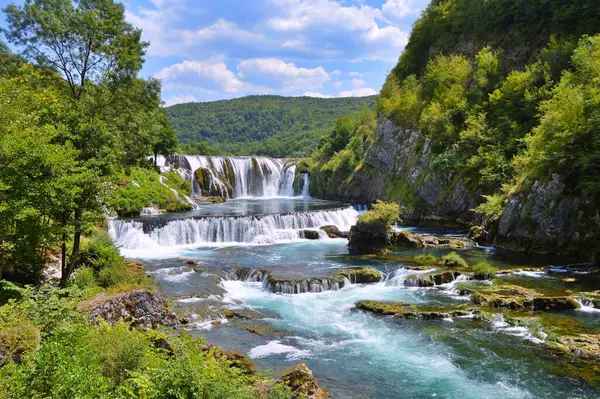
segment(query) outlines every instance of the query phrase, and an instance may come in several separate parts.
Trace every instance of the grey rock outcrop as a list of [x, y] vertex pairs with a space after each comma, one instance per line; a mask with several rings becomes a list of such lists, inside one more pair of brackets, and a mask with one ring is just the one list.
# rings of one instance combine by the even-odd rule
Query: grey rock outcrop
[[163, 297], [155, 293], [145, 290], [136, 290], [107, 297], [96, 297], [81, 304], [82, 310], [90, 310], [90, 319], [94, 321], [102, 319], [111, 324], [115, 324], [122, 320], [130, 323], [133, 328], [138, 328], [142, 330], [147, 330], [156, 328], [161, 325], [180, 329], [180, 323], [175, 314], [169, 312]]

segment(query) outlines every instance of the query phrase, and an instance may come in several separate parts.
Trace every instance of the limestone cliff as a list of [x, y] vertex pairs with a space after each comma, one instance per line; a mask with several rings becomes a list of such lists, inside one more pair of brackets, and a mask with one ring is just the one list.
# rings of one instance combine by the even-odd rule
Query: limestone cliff
[[596, 250], [595, 244], [600, 230], [600, 218], [597, 207], [593, 203], [585, 201], [580, 197], [569, 193], [567, 186], [561, 177], [555, 174], [548, 182], [534, 181], [527, 181], [519, 192], [510, 197], [498, 222], [493, 235], [493, 242], [497, 245], [508, 248], [538, 252], [569, 254], [593, 254]]
[[368, 148], [363, 163], [348, 177], [339, 178], [317, 174], [311, 177], [311, 195], [322, 198], [369, 203], [379, 199], [399, 201], [405, 209], [404, 219], [414, 221], [432, 221], [465, 224], [470, 223], [473, 218], [472, 209], [476, 207], [480, 199], [479, 193], [468, 189], [460, 178], [433, 167], [434, 154], [432, 154], [431, 141], [418, 131], [405, 129], [395, 125], [390, 121], [382, 118], [378, 122], [373, 144]]

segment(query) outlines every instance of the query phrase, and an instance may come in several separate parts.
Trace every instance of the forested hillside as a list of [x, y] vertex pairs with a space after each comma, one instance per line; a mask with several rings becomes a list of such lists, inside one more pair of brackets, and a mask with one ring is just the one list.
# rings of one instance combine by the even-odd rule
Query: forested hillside
[[[384, 85], [375, 106], [380, 122], [375, 126], [373, 118], [357, 117], [354, 126], [339, 121], [329, 140], [325, 140], [317, 152], [312, 189], [320, 196], [372, 200], [381, 197], [401, 201], [411, 216], [483, 224], [483, 229], [488, 235], [516, 247], [574, 251], [597, 239], [597, 226], [591, 221], [600, 199], [600, 191], [597, 179], [600, 174], [600, 39], [600, 3], [587, 1], [434, 0], [416, 23], [405, 51]], [[340, 131], [350, 132], [343, 143], [339, 143]], [[336, 143], [332, 152], [330, 142]]]
[[[332, 127], [336, 118], [359, 110], [364, 107], [372, 108], [375, 96], [356, 98], [334, 98], [328, 99], [308, 97], [249, 96], [243, 98], [213, 102], [180, 104], [167, 108], [169, 119], [181, 143], [206, 142], [210, 148], [203, 146], [200, 151], [212, 154], [243, 155], [266, 155], [276, 157], [296, 157], [309, 156], [319, 141]], [[183, 145], [184, 149], [194, 152], [194, 147]]]

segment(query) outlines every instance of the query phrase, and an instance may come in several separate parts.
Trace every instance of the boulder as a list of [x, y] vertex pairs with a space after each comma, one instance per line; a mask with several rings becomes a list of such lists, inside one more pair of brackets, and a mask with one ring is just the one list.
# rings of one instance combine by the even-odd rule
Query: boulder
[[349, 246], [351, 250], [360, 250], [358, 251], [380, 249], [392, 244], [392, 240], [393, 232], [385, 225], [377, 223], [363, 222], [359, 222], [354, 226], [352, 226], [349, 235]]
[[296, 365], [291, 369], [283, 373], [281, 377], [280, 382], [290, 388], [295, 398], [320, 399], [330, 398], [331, 396], [327, 391], [319, 387], [316, 380], [313, 375], [312, 371], [303, 363]]
[[320, 239], [320, 235], [318, 231], [314, 230], [306, 229], [302, 230], [301, 231], [302, 237], [306, 239], [312, 240], [316, 240]]
[[79, 310], [90, 312], [89, 316], [92, 321], [104, 320], [108, 323], [113, 325], [122, 320], [126, 322], [130, 323], [131, 327], [143, 330], [155, 329], [159, 326], [167, 326], [179, 330], [181, 325], [176, 315], [168, 310], [164, 298], [159, 294], [146, 290], [136, 290], [109, 296], [105, 294], [100, 294], [89, 300], [81, 303], [78, 307]]
[[402, 232], [398, 233], [393, 233], [392, 244], [398, 247], [413, 248], [422, 248], [426, 246], [425, 242], [421, 238], [420, 236], [414, 235], [408, 232]]

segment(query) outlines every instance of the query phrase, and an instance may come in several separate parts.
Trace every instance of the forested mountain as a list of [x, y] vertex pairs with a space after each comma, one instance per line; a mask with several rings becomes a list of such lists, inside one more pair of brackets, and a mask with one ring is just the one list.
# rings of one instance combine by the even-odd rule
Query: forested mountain
[[316, 156], [311, 187], [316, 196], [367, 201], [384, 198], [400, 201], [411, 218], [482, 224], [482, 230], [494, 243], [520, 248], [574, 253], [599, 241], [598, 224], [593, 221], [600, 202], [600, 123], [600, 3], [591, 1], [433, 0], [416, 23], [405, 51], [384, 85], [375, 105], [379, 123], [365, 115], [338, 121], [329, 138], [323, 141]]
[[[372, 108], [376, 96], [353, 98], [334, 98], [328, 99], [308, 97], [252, 96], [242, 98], [212, 102], [180, 104], [167, 108], [169, 119], [181, 143], [198, 142], [206, 141], [211, 148], [202, 147], [202, 152], [206, 151], [212, 154], [245, 155], [267, 155], [275, 157], [300, 157], [310, 155], [318, 142], [333, 126], [335, 119], [343, 115], [356, 112], [364, 107]], [[182, 146], [186, 150], [194, 151], [193, 147]]]

